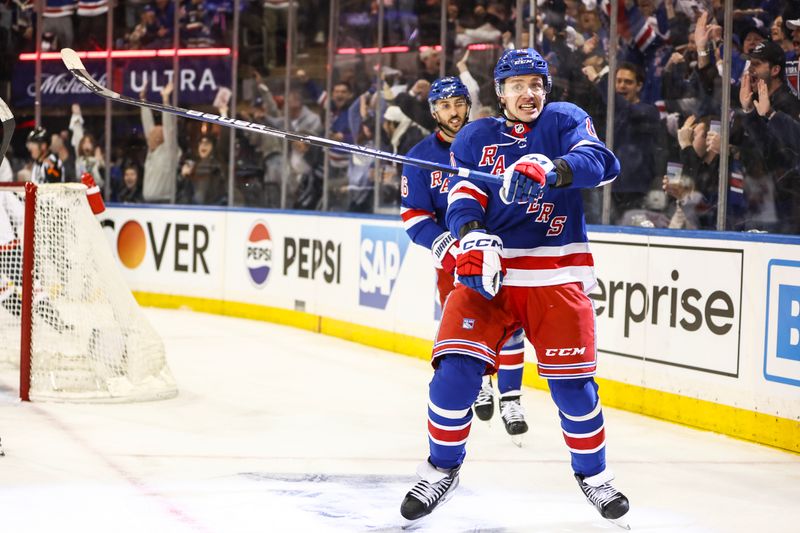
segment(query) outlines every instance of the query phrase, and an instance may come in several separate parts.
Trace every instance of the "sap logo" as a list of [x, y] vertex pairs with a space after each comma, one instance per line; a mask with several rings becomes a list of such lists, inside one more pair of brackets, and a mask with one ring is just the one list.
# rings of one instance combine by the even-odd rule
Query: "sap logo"
[[587, 349], [584, 347], [578, 347], [576, 348], [549, 348], [545, 350], [545, 356], [566, 356], [583, 355]]
[[264, 221], [256, 221], [251, 228], [247, 240], [245, 258], [245, 264], [250, 278], [256, 287], [261, 287], [266, 283], [272, 267], [272, 241], [268, 227]]
[[764, 375], [767, 380], [791, 385], [800, 386], [800, 284], [800, 262], [783, 260], [771, 260], [768, 265], [765, 340]]
[[364, 225], [361, 229], [359, 293], [359, 304], [365, 306], [381, 309], [385, 309], [400, 271], [404, 257], [408, 248], [409, 240], [405, 232], [398, 228], [382, 226], [370, 226]]
[[[137, 269], [143, 263], [149, 245], [154, 261], [156, 271], [160, 271], [165, 258], [170, 255], [173, 272], [209, 273], [205, 254], [209, 246], [210, 236], [209, 228], [201, 224], [167, 223], [163, 225], [145, 222], [146, 231], [138, 221], [128, 220], [120, 228], [117, 234], [117, 253], [121, 263], [129, 269]], [[101, 226], [116, 231], [115, 220], [106, 219], [101, 222]], [[171, 254], [166, 253], [169, 247]]]

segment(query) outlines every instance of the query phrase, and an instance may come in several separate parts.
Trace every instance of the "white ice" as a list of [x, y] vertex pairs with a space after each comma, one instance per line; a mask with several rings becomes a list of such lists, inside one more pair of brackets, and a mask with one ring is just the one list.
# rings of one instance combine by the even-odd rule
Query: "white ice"
[[[0, 459], [0, 532], [147, 532], [259, 532], [396, 531], [402, 524], [398, 504], [415, 480], [415, 466], [427, 456], [426, 401], [431, 369], [426, 362], [295, 329], [260, 322], [181, 311], [147, 309], [147, 315], [163, 336], [181, 393], [174, 400], [124, 405], [78, 405], [17, 402], [17, 374], [6, 370], [0, 373], [0, 436], [7, 455]], [[634, 532], [795, 532], [800, 530], [800, 456], [610, 408], [605, 409], [609, 462], [633, 507], [628, 517]], [[412, 530], [423, 532], [568, 532], [623, 531], [602, 519], [584, 499], [572, 477], [554, 406], [546, 393], [527, 389], [523, 400], [532, 427], [522, 449], [515, 447], [497, 419], [490, 426], [475, 419], [459, 488], [452, 499]]]

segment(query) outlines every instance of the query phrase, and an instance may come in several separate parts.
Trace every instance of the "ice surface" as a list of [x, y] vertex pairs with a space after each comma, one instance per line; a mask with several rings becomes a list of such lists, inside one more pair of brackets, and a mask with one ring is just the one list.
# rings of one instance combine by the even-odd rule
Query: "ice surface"
[[[7, 456], [0, 459], [0, 529], [4, 532], [220, 532], [285, 532], [400, 531], [399, 504], [414, 481], [415, 466], [427, 456], [426, 425], [427, 385], [432, 372], [426, 362], [303, 331], [266, 323], [180, 311], [148, 309], [146, 313], [164, 338], [169, 361], [181, 392], [176, 399], [147, 403], [114, 405], [22, 404], [16, 401], [18, 375], [7, 369], [0, 372], [0, 434]], [[631, 499], [630, 523], [635, 532], [790, 532], [800, 523], [800, 456], [616, 410], [605, 409], [609, 462], [617, 475], [617, 485]], [[459, 488], [448, 503], [411, 530], [422, 532], [566, 532], [623, 531], [602, 519], [583, 498], [571, 474], [554, 407], [547, 393], [526, 389], [523, 399], [532, 428], [522, 449], [514, 446], [497, 420], [490, 426], [475, 419]]]

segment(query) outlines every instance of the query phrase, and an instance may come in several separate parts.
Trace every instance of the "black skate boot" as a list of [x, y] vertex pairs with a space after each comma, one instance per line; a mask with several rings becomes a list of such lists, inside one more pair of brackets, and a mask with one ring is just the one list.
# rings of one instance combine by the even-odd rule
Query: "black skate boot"
[[490, 376], [488, 379], [483, 382], [481, 389], [476, 400], [473, 405], [475, 415], [482, 421], [488, 421], [492, 418], [494, 410], [494, 390], [491, 378]]
[[499, 404], [501, 417], [504, 423], [507, 433], [512, 436], [512, 442], [520, 448], [522, 445], [522, 435], [526, 433], [529, 428], [525, 418], [524, 408], [521, 405], [519, 396], [509, 396], [507, 397], [501, 397]]
[[417, 467], [417, 474], [421, 479], [406, 495], [401, 505], [400, 513], [410, 524], [430, 514], [436, 507], [449, 499], [459, 483], [459, 473], [460, 465], [450, 470], [437, 469], [429, 460]]
[[625, 529], [631, 529], [625, 517], [629, 510], [629, 502], [627, 498], [609, 483], [615, 478], [610, 470], [605, 470], [599, 474], [589, 477], [585, 477], [579, 474], [575, 474], [575, 478], [588, 501], [598, 510], [602, 517]]

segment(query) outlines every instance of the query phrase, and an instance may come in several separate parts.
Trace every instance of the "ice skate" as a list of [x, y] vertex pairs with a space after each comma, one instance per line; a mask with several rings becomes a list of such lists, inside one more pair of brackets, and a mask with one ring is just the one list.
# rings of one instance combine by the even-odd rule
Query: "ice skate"
[[523, 435], [529, 430], [525, 417], [524, 409], [521, 405], [519, 396], [510, 396], [499, 399], [500, 413], [507, 432], [511, 437], [514, 444], [519, 447], [522, 447], [523, 439]]
[[429, 460], [417, 466], [417, 474], [421, 479], [406, 495], [401, 505], [400, 513], [407, 521], [405, 528], [431, 513], [436, 507], [450, 499], [459, 482], [459, 473], [460, 465], [448, 470], [436, 468]]
[[624, 495], [610, 484], [614, 477], [610, 470], [605, 470], [599, 474], [587, 478], [579, 474], [575, 474], [575, 478], [588, 501], [595, 506], [601, 516], [623, 529], [630, 530], [626, 515], [629, 510], [629, 501]]
[[476, 400], [473, 405], [473, 408], [476, 416], [483, 421], [488, 421], [493, 417], [494, 409], [494, 390], [491, 378], [490, 376], [484, 380], [480, 391]]

